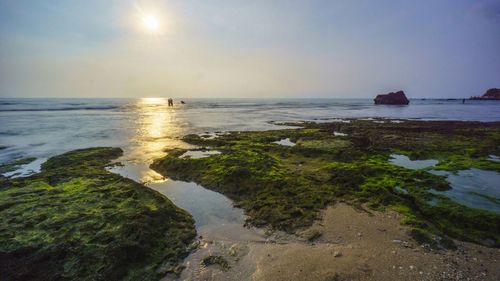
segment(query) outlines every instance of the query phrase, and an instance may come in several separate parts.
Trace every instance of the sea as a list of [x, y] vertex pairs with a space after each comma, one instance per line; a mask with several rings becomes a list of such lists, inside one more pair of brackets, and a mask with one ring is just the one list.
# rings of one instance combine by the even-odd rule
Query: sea
[[183, 99], [185, 104], [180, 103], [181, 99], [174, 100], [174, 107], [167, 107], [167, 98], [117, 99], [38, 99], [0, 98], [0, 146], [4, 148], [0, 150], [0, 163], [27, 156], [45, 158], [74, 149], [98, 146], [116, 146], [124, 148], [126, 160], [148, 161], [162, 154], [164, 149], [180, 144], [178, 138], [186, 134], [225, 131], [252, 130], [265, 130], [277, 128], [271, 121], [307, 121], [326, 122], [344, 118], [371, 118], [378, 117], [394, 119], [449, 120], [500, 121], [500, 101], [473, 101], [428, 99], [424, 100], [412, 100], [409, 106], [374, 105], [372, 99]]

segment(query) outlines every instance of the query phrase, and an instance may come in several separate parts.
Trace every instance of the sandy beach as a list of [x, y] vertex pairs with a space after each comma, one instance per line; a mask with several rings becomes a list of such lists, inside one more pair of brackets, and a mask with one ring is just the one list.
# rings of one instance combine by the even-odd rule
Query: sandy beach
[[202, 256], [208, 253], [222, 256], [227, 259], [231, 267], [228, 271], [224, 271], [217, 265], [199, 268], [197, 277], [182, 276], [192, 280], [281, 280], [285, 281], [298, 280], [323, 280], [327, 281], [340, 280], [496, 280], [500, 273], [498, 265], [500, 258], [500, 250], [457, 241], [458, 250], [445, 250], [439, 251], [427, 249], [416, 244], [407, 234], [408, 228], [400, 225], [399, 220], [401, 216], [394, 212], [368, 212], [357, 210], [346, 204], [339, 203], [324, 212], [322, 219], [302, 233], [306, 234], [312, 230], [320, 232], [321, 236], [311, 243], [303, 239], [284, 236], [264, 242], [234, 243], [215, 241], [205, 242], [203, 249], [194, 255]]

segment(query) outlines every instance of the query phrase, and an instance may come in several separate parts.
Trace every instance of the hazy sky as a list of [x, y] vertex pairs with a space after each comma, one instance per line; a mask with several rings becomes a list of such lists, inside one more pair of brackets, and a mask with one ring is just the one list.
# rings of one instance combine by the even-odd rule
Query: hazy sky
[[[402, 89], [411, 97], [465, 97], [482, 94], [489, 87], [500, 87], [500, 0], [446, 0], [392, 1], [388, 0], [302, 1], [285, 0], [279, 1], [200, 0], [156, 1], [106, 0], [64, 0], [54, 1], [0, 0], [0, 97], [133, 97], [156, 96], [191, 97], [371, 97], [380, 93]], [[143, 23], [143, 15], [152, 15], [158, 22], [158, 30], [147, 30]]]

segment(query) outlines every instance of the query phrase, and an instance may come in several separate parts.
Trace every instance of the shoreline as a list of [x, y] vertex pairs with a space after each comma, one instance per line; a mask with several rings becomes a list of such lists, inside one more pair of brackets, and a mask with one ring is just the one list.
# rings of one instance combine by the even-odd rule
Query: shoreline
[[[473, 280], [495, 280], [500, 274], [492, 263], [500, 259], [500, 250], [454, 240], [457, 250], [436, 250], [431, 247], [419, 245], [410, 235], [414, 222], [407, 223], [407, 213], [395, 213], [393, 209], [375, 208], [366, 202], [347, 205], [340, 199], [324, 204], [316, 216], [307, 218], [313, 225], [299, 224], [288, 233], [274, 230], [266, 231], [266, 223], [256, 225], [264, 228], [256, 229], [255, 239], [238, 241], [214, 239], [203, 237], [198, 239], [200, 244], [198, 250], [190, 254], [184, 263], [196, 263], [192, 269], [182, 271], [180, 278], [189, 277], [214, 280], [303, 280], [303, 276], [313, 276], [318, 280], [400, 280], [404, 278], [411, 280], [440, 280], [444, 278], [469, 278]], [[202, 148], [210, 143], [208, 150], [225, 146], [224, 141], [236, 141], [240, 138], [249, 137], [251, 148], [275, 153], [273, 157], [284, 157], [300, 151], [311, 161], [318, 156], [317, 152], [329, 154], [340, 149], [352, 152], [347, 145], [355, 131], [351, 126], [369, 124], [381, 129], [398, 128], [402, 126], [428, 123], [449, 125], [452, 130], [461, 130], [462, 125], [477, 125], [497, 131], [500, 121], [495, 123], [454, 121], [405, 121], [401, 123], [388, 122], [378, 123], [382, 119], [362, 120], [355, 118], [345, 122], [321, 123], [300, 123], [299, 126], [305, 126], [305, 133], [289, 136], [290, 132], [302, 129], [289, 129], [253, 132], [230, 132], [208, 139], [188, 135], [183, 140]], [[468, 165], [491, 168], [497, 172], [498, 166], [485, 166], [482, 161], [468, 162], [463, 159], [456, 163], [440, 163], [448, 156], [443, 155], [438, 166], [445, 170], [456, 170]], [[185, 168], [197, 171], [198, 167], [192, 167], [187, 163], [201, 162], [227, 156], [231, 149], [223, 148], [222, 153], [199, 159], [183, 158]], [[201, 264], [206, 257], [219, 255], [228, 262], [229, 267], [219, 265], [214, 258], [215, 264]], [[270, 144], [288, 135], [296, 146], [289, 147]], [[309, 170], [308, 165], [295, 158], [294, 171]], [[238, 200], [238, 194], [228, 195], [238, 208], [248, 211]], [[333, 154], [331, 161], [353, 161], [344, 156]], [[166, 158], [183, 154], [185, 150], [170, 150]], [[328, 137], [320, 142], [314, 139], [327, 132]], [[175, 276], [168, 276], [161, 280], [180, 280]], [[415, 159], [428, 159], [429, 155], [417, 155]], [[244, 150], [248, 143], [237, 143]], [[227, 195], [229, 190], [214, 190]], [[381, 260], [376, 258], [384, 254], [389, 256]], [[396, 263], [402, 259], [408, 259], [408, 263]], [[371, 212], [360, 212], [351, 206]], [[469, 268], [472, 261], [478, 268]], [[420, 173], [406, 172], [415, 177]], [[432, 267], [429, 260], [437, 264], [436, 268]], [[236, 167], [242, 163], [236, 162], [231, 164]], [[197, 181], [197, 177], [184, 179]], [[403, 171], [398, 168], [394, 172], [399, 173]], [[166, 174], [175, 179], [175, 174]], [[434, 230], [426, 229], [432, 235]], [[326, 141], [332, 136], [333, 142]], [[373, 224], [383, 226], [373, 228]], [[305, 145], [310, 147], [304, 150]]]
[[[223, 271], [217, 266], [201, 268], [201, 272], [214, 280], [230, 280], [236, 278], [243, 280], [298, 280], [313, 273], [326, 280], [399, 280], [404, 277], [413, 280], [435, 280], [459, 278], [470, 278], [474, 280], [493, 280], [500, 275], [490, 263], [476, 270], [466, 266], [469, 260], [475, 258], [483, 261], [488, 258], [499, 259], [497, 249], [459, 241], [450, 230], [449, 226], [435, 228], [447, 218], [444, 211], [457, 205], [447, 199], [435, 221], [428, 221], [432, 213], [421, 216], [425, 209], [413, 209], [412, 205], [380, 205], [384, 197], [374, 205], [371, 196], [376, 197], [387, 189], [393, 194], [405, 198], [409, 192], [419, 200], [430, 197], [418, 190], [430, 189], [417, 183], [423, 180], [438, 190], [446, 190], [450, 188], [443, 178], [431, 176], [425, 168], [398, 168], [387, 166], [389, 154], [396, 152], [409, 156], [410, 162], [416, 159], [438, 159], [435, 169], [455, 171], [469, 167], [477, 167], [498, 172], [500, 165], [487, 157], [499, 151], [483, 151], [473, 158], [457, 157], [455, 153], [461, 151], [462, 147], [493, 147], [489, 144], [478, 142], [474, 130], [483, 130], [481, 134], [493, 134], [489, 141], [493, 141], [499, 137], [500, 122], [491, 123], [452, 121], [406, 121], [402, 123], [374, 122], [379, 120], [344, 119], [333, 123], [280, 123], [280, 125], [297, 125], [301, 128], [253, 132], [229, 132], [214, 138], [206, 138], [194, 135], [185, 136], [183, 140], [206, 151], [219, 151], [200, 158], [181, 157], [187, 150], [169, 150], [167, 156], [153, 163], [151, 168], [176, 180], [195, 181], [210, 189], [223, 193], [234, 201], [237, 207], [242, 207], [249, 218], [246, 224], [270, 228], [290, 232], [291, 237], [305, 235], [298, 244], [284, 235], [280, 243], [235, 243], [244, 249], [237, 262], [231, 263], [232, 256], [223, 251], [228, 245], [218, 248], [218, 254], [225, 256], [234, 270]], [[264, 186], [264, 194], [274, 194], [266, 192], [265, 186], [293, 193], [293, 184], [276, 187], [272, 174], [277, 175], [277, 181], [286, 173], [299, 178], [290, 180], [296, 183], [303, 176], [310, 177], [313, 171], [319, 184], [329, 177], [321, 170], [322, 164], [350, 175], [351, 163], [355, 163], [361, 159], [361, 167], [371, 168], [362, 162], [367, 160], [382, 173], [389, 172], [397, 182], [383, 182], [376, 178], [370, 186], [383, 188], [357, 203], [356, 195], [346, 201], [353, 207], [366, 209], [377, 215], [370, 217], [358, 216], [351, 206], [347, 212], [341, 196], [319, 207], [320, 215], [303, 213], [305, 209], [296, 214], [285, 198], [296, 198], [294, 204], [300, 205], [302, 199], [308, 201], [307, 197], [300, 199], [291, 194], [286, 197], [275, 197], [267, 202], [286, 200], [272, 208], [255, 211], [253, 206], [265, 205], [268, 198], [264, 197], [251, 198], [246, 204], [246, 193], [233, 193], [238, 186]], [[387, 233], [377, 236], [377, 229], [366, 228], [365, 232], [373, 234], [356, 236], [343, 242], [350, 247], [364, 242], [359, 251], [341, 247], [337, 249], [351, 255], [366, 259], [366, 267], [359, 272], [355, 262], [341, 266], [334, 272], [318, 273], [318, 267], [335, 268], [342, 256], [331, 258], [326, 253], [328, 248], [339, 243], [330, 237], [343, 230], [313, 229], [319, 223], [325, 225], [332, 224], [322, 216], [338, 206], [350, 215], [335, 214], [347, 223], [357, 224], [358, 228], [368, 227], [371, 223], [379, 221], [381, 213], [398, 211], [397, 219], [389, 221], [382, 219], [381, 223], [392, 229], [393, 239], [383, 240]], [[399, 259], [414, 257], [412, 264], [401, 264], [402, 272], [387, 270], [400, 267], [393, 258], [383, 262], [373, 259], [373, 253], [382, 254], [377, 245], [370, 243], [372, 239], [383, 241], [385, 248], [404, 245]], [[349, 149], [350, 145], [358, 143], [364, 134], [372, 139], [369, 143], [382, 156], [364, 158], [357, 149]], [[357, 175], [366, 173], [362, 170], [335, 183], [353, 188], [364, 182], [351, 182]], [[499, 215], [493, 215], [492, 226], [484, 229], [485, 238], [496, 233], [494, 221], [498, 221]], [[225, 176], [225, 171], [231, 171], [232, 167], [247, 167], [248, 171], [238, 170], [238, 177]], [[439, 145], [431, 150], [427, 145], [418, 145], [423, 136]], [[459, 212], [469, 213], [474, 216], [487, 213], [462, 207]], [[429, 269], [429, 263], [421, 261], [430, 258], [441, 265]], [[376, 145], [388, 145], [397, 149], [377, 150]], [[308, 254], [316, 261], [303, 260], [296, 256]], [[381, 142], [385, 133], [391, 135], [391, 142]], [[245, 177], [257, 177], [257, 182], [245, 183]], [[266, 260], [267, 255], [273, 256], [273, 252], [280, 253], [275, 260]], [[393, 134], [403, 134], [405, 142], [399, 141]], [[468, 256], [473, 254], [477, 256], [460, 261], [460, 255]], [[399, 193], [398, 181], [404, 185], [404, 193]], [[254, 272], [244, 278], [237, 272]], [[315, 222], [312, 226], [299, 222], [306, 216], [305, 222]], [[217, 252], [217, 246], [205, 246], [211, 249], [210, 253]], [[280, 205], [286, 205], [288, 209], [282, 215]], [[411, 147], [416, 154], [409, 153], [403, 147]], [[294, 271], [302, 265], [308, 266], [301, 271]], [[322, 162], [325, 158], [336, 166]], [[412, 177], [423, 177], [417, 181], [411, 181]], [[454, 223], [455, 231], [459, 231], [459, 224]], [[283, 168], [291, 169], [284, 173], [279, 172]], [[313, 241], [313, 246], [307, 243], [308, 238]], [[489, 257], [475, 251], [487, 252]], [[335, 154], [347, 150], [349, 154]], [[475, 243], [483, 243], [480, 237]], [[284, 266], [278, 271], [280, 262]], [[360, 145], [367, 145], [362, 140]], [[285, 220], [285, 225], [279, 220]]]

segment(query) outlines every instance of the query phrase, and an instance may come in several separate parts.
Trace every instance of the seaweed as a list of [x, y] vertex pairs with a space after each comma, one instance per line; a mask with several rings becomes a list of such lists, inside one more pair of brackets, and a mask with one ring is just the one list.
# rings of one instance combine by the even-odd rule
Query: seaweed
[[[433, 169], [456, 171], [466, 168], [474, 167], [500, 172], [500, 163], [486, 159], [492, 154], [500, 155], [500, 123], [461, 122], [455, 121], [406, 121], [402, 123], [380, 123], [351, 119], [349, 123], [299, 123], [302, 128], [256, 132], [234, 132], [220, 136], [215, 140], [206, 140], [194, 135], [185, 136], [184, 141], [203, 147], [210, 147], [224, 153], [200, 159], [182, 159], [178, 158], [185, 150], [173, 150], [166, 156], [156, 161], [150, 166], [163, 175], [176, 179], [196, 182], [208, 188], [228, 195], [248, 216], [247, 223], [256, 226], [267, 226], [292, 233], [309, 226], [318, 218], [321, 210], [339, 200], [356, 206], [365, 205], [375, 210], [393, 209], [405, 215], [401, 223], [445, 239], [449, 237], [496, 247], [500, 247], [500, 215], [483, 210], [468, 208], [445, 197], [433, 194], [432, 190], [446, 190], [451, 188], [444, 177], [432, 174], [425, 170], [413, 170], [393, 165], [388, 161], [392, 153], [404, 154], [413, 159], [436, 159], [440, 161]], [[298, 145], [292, 147], [278, 145], [271, 143], [287, 137]], [[332, 132], [343, 132], [347, 136], [337, 136]]]
[[53, 157], [43, 164], [41, 172], [24, 178], [0, 178], [0, 276], [6, 280], [158, 280], [165, 272], [175, 271], [177, 263], [188, 254], [187, 247], [195, 236], [194, 221], [189, 214], [173, 205], [171, 201], [159, 193], [131, 180], [109, 172], [105, 168], [111, 160], [121, 156], [122, 150], [118, 148], [103, 147], [77, 150]]

